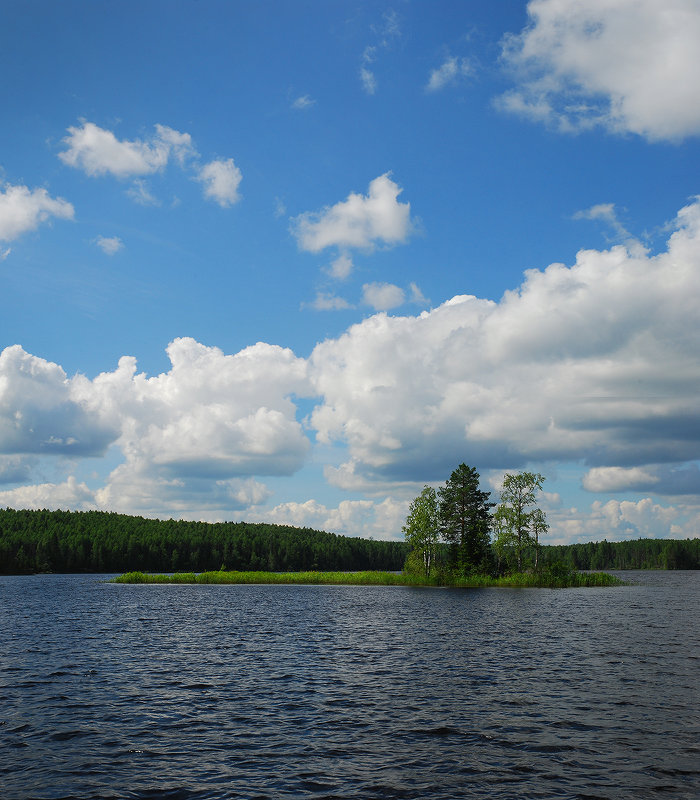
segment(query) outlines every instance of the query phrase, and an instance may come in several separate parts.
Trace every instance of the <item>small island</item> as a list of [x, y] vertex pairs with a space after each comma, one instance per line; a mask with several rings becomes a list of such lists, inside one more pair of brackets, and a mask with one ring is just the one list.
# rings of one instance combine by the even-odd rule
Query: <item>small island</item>
[[305, 571], [280, 573], [263, 571], [227, 571], [223, 570], [198, 573], [150, 574], [137, 571], [126, 573], [115, 578], [110, 582], [126, 584], [277, 584], [391, 586], [471, 588], [501, 587], [528, 588], [600, 587], [624, 585], [623, 581], [607, 573], [582, 573], [564, 569], [548, 569], [537, 573], [518, 573], [497, 577], [476, 574], [445, 582], [436, 575], [429, 577], [409, 574], [380, 571], [336, 572]]

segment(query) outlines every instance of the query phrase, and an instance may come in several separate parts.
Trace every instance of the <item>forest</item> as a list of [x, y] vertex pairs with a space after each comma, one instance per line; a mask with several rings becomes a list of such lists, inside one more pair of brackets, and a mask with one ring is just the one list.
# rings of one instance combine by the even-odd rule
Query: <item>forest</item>
[[[300, 571], [305, 570], [402, 570], [410, 549], [409, 542], [369, 540], [290, 526], [238, 522], [210, 523], [150, 519], [98, 511], [79, 512], [13, 509], [0, 510], [0, 574], [24, 574], [42, 572], [125, 572], [135, 570], [159, 572], [219, 570], [223, 566], [230, 570]], [[613, 542], [604, 541], [558, 546], [539, 544], [539, 560], [542, 567], [558, 564], [581, 570], [630, 569], [700, 569], [700, 540], [645, 539]], [[524, 565], [534, 564], [535, 547], [529, 543], [522, 548]], [[447, 558], [450, 544], [440, 544], [438, 557]]]
[[155, 572], [234, 570], [296, 571], [301, 570], [401, 570], [408, 548], [404, 542], [379, 541], [344, 536], [310, 529], [279, 525], [236, 522], [213, 523], [161, 520], [97, 511], [81, 512], [13, 509], [0, 510], [0, 574], [21, 574], [41, 572], [120, 572], [139, 570]]

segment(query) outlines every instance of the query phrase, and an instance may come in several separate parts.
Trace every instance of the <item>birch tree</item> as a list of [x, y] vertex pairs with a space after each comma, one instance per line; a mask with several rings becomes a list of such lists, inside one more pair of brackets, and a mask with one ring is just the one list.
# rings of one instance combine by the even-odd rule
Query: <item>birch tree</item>
[[[501, 500], [496, 513], [501, 521], [503, 526], [508, 532], [515, 548], [518, 571], [522, 571], [522, 557], [523, 549], [533, 541], [530, 535], [534, 510], [529, 509], [536, 504], [536, 492], [541, 489], [545, 478], [538, 473], [524, 472], [515, 474], [507, 474], [504, 478], [501, 493]], [[543, 530], [539, 528], [538, 534]]]
[[434, 567], [439, 539], [439, 525], [437, 495], [435, 489], [426, 485], [419, 496], [412, 501], [406, 521], [403, 529], [406, 540], [412, 548], [412, 552], [422, 563], [425, 576], [430, 577], [431, 572]]

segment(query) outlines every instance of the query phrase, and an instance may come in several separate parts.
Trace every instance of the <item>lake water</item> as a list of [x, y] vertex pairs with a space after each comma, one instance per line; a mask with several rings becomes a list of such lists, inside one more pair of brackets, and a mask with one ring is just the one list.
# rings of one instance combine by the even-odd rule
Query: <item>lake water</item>
[[683, 572], [615, 573], [643, 583], [623, 588], [552, 590], [467, 590], [318, 586], [129, 586], [102, 583], [104, 576], [0, 577], [0, 797], [4, 800], [127, 798], [168, 800], [242, 798], [504, 798], [594, 799], [699, 798], [700, 791], [700, 573]]

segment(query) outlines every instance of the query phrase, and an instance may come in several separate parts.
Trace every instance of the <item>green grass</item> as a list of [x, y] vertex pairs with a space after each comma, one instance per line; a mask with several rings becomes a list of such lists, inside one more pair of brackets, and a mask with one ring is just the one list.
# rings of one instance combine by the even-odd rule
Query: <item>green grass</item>
[[149, 574], [141, 572], [129, 572], [113, 579], [113, 583], [140, 584], [295, 584], [411, 586], [447, 586], [469, 588], [496, 587], [526, 588], [543, 587], [554, 588], [621, 585], [625, 582], [605, 573], [569, 573], [561, 575], [546, 572], [538, 575], [524, 573], [495, 578], [484, 575], [473, 575], [460, 577], [446, 581], [440, 581], [437, 577], [428, 579], [419, 576], [376, 571], [348, 572], [325, 572], [313, 571], [280, 573], [259, 571], [212, 571], [199, 573]]

